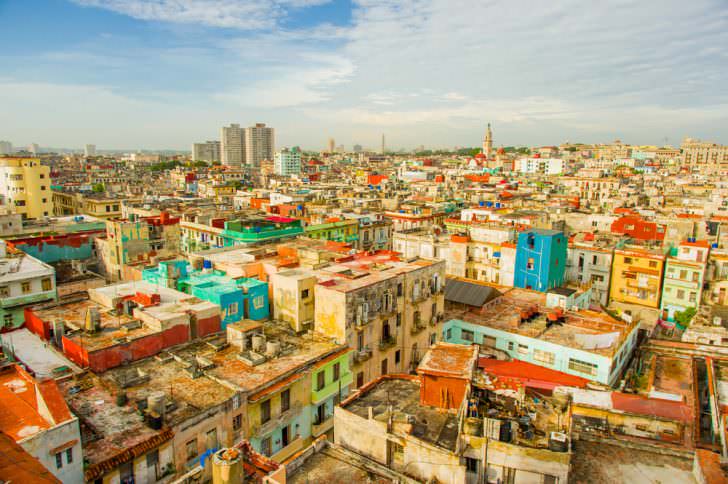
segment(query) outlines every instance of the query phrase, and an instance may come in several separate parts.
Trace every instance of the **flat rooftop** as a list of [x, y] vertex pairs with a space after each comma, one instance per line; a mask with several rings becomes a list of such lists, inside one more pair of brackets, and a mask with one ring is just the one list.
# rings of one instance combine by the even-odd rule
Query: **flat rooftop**
[[[468, 323], [487, 327], [553, 343], [559, 345], [591, 352], [604, 356], [612, 356], [621, 346], [622, 341], [626, 338], [637, 323], [629, 323], [613, 318], [606, 313], [588, 310], [566, 311], [560, 324], [548, 325], [547, 314], [555, 310], [546, 306], [546, 294], [519, 288], [512, 288], [499, 297], [485, 304], [482, 308], [462, 306], [446, 308], [445, 320], [457, 319]], [[535, 310], [537, 314], [531, 320], [521, 321], [521, 312]]]
[[371, 406], [375, 420], [385, 418], [390, 405], [395, 413], [405, 414], [413, 417], [411, 435], [431, 444], [453, 451], [458, 435], [458, 426], [457, 415], [435, 407], [420, 404], [420, 384], [418, 380], [393, 376], [376, 381], [372, 386], [364, 390], [343, 406], [349, 411], [362, 418], [367, 419]]
[[315, 453], [306, 459], [304, 463], [294, 471], [292, 475], [288, 475], [286, 480], [287, 484], [336, 483], [345, 483], [392, 484], [398, 481], [376, 474], [371, 465], [367, 466], [360, 462], [362, 458], [354, 453], [353, 457], [350, 451], [340, 448], [335, 448], [329, 445], [320, 451]]
[[0, 334], [0, 338], [6, 348], [10, 348], [14, 353], [15, 358], [25, 365], [37, 378], [51, 377], [56, 378], [68, 375], [70, 373], [78, 373], [82, 370], [35, 334], [24, 327], [11, 332]]
[[478, 351], [475, 346], [468, 346], [456, 344], [452, 344], [440, 342], [428, 350], [417, 368], [418, 373], [423, 372], [430, 374], [460, 378], [472, 379], [473, 373], [478, 356]]

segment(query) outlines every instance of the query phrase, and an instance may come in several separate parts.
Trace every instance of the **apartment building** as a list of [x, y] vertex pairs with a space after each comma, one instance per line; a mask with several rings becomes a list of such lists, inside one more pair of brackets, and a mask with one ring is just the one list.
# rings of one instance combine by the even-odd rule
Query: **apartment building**
[[682, 163], [694, 171], [698, 171], [702, 174], [709, 175], [725, 175], [728, 171], [728, 145], [721, 145], [690, 138], [686, 138], [681, 145], [682, 157]]
[[274, 174], [282, 176], [297, 175], [301, 174], [302, 169], [301, 158], [301, 151], [299, 147], [294, 147], [290, 149], [285, 148], [275, 153], [274, 168]]
[[228, 127], [222, 127], [221, 130], [220, 158], [222, 165], [238, 168], [242, 166], [246, 158], [245, 129], [241, 128], [239, 124], [232, 124]]
[[192, 146], [192, 161], [202, 161], [210, 163], [221, 161], [221, 142], [216, 140], [212, 140], [201, 143], [194, 143]]
[[610, 301], [620, 302], [641, 305], [653, 308], [659, 308], [662, 291], [662, 284], [665, 261], [665, 255], [660, 250], [627, 245], [623, 248], [615, 249], [613, 257], [610, 285]]
[[676, 314], [691, 308], [697, 309], [701, 302], [703, 287], [710, 250], [708, 242], [703, 240], [699, 241], [691, 238], [681, 243], [676, 247], [671, 249], [665, 261], [665, 271], [661, 302], [660, 306], [662, 319], [669, 322], [674, 322]]
[[50, 174], [50, 167], [42, 165], [39, 158], [26, 158], [0, 157], [0, 195], [10, 207], [24, 219], [39, 219], [53, 214], [53, 207]]
[[581, 232], [576, 234], [569, 239], [569, 245], [567, 254], [566, 281], [585, 288], [590, 287], [592, 303], [604, 306], [608, 305], [613, 250], [623, 242], [620, 238], [604, 234], [599, 234], [591, 232]]
[[563, 232], [543, 229], [533, 229], [518, 233], [516, 260], [514, 272], [514, 286], [529, 289], [545, 292], [549, 289], [563, 285], [564, 280], [568, 242]]
[[255, 125], [245, 129], [245, 162], [250, 167], [259, 168], [263, 160], [273, 160], [275, 151], [275, 139], [274, 128], [268, 127], [263, 123], [256, 123]]

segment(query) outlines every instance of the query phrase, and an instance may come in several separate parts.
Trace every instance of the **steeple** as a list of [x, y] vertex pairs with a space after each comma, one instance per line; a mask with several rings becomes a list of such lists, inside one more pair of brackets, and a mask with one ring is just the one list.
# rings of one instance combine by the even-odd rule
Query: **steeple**
[[483, 143], [483, 154], [488, 158], [490, 158], [492, 154], [492, 150], [493, 144], [491, 126], [489, 122], [488, 124]]

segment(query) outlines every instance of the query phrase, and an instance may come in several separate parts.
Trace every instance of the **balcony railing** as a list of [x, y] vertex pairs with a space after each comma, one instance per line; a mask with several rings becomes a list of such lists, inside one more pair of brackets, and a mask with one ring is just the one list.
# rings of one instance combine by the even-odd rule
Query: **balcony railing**
[[425, 321], [420, 319], [414, 319], [412, 327], [411, 325], [410, 333], [413, 334], [417, 334], [419, 333], [427, 327], [427, 325]]
[[328, 431], [333, 428], [334, 424], [334, 420], [333, 415], [327, 415], [323, 421], [318, 421], [318, 419], [314, 419], [311, 430], [313, 438], [320, 436]]
[[369, 347], [365, 347], [360, 350], [356, 351], [354, 354], [354, 362], [357, 363], [362, 363], [362, 362], [366, 361], [372, 357], [372, 351]]
[[396, 339], [395, 337], [390, 335], [390, 336], [382, 338], [382, 339], [379, 344], [379, 350], [382, 351], [387, 349], [396, 345]]

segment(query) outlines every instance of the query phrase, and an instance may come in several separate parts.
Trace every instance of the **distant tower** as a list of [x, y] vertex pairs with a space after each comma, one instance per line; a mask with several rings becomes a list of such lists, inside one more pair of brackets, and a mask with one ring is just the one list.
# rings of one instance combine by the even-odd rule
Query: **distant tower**
[[334, 138], [330, 138], [328, 139], [327, 152], [330, 153], [334, 153], [335, 151], [335, 142]]
[[483, 154], [488, 158], [490, 158], [492, 154], [492, 150], [493, 144], [491, 126], [489, 122], [488, 124], [483, 143]]
[[386, 135], [382, 134], [381, 152], [383, 154], [387, 153], [386, 152], [386, 147], [385, 136]]

